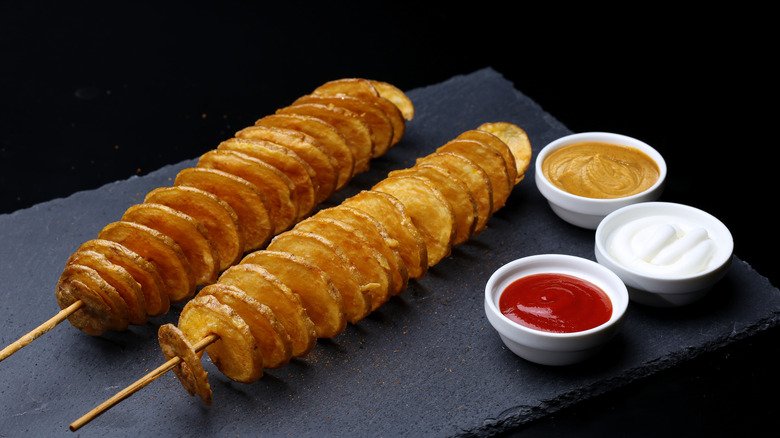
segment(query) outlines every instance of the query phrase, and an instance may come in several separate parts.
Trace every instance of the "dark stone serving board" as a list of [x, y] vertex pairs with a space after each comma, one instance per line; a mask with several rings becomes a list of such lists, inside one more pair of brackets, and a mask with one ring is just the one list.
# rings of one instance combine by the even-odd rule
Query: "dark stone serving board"
[[[411, 281], [408, 290], [333, 340], [321, 340], [311, 355], [269, 372], [258, 382], [247, 385], [228, 381], [205, 357], [204, 361], [214, 393], [213, 407], [187, 395], [172, 373], [166, 374], [76, 432], [67, 431], [69, 424], [164, 362], [155, 337], [159, 324], [176, 321], [180, 304], [171, 313], [130, 330], [92, 338], [64, 323], [0, 364], [0, 436], [297, 436], [483, 436], [521, 425], [776, 325], [780, 308], [779, 290], [737, 257], [727, 275], [704, 301], [685, 309], [651, 309], [631, 304], [625, 329], [599, 356], [583, 364], [562, 368], [538, 366], [518, 358], [505, 348], [483, 314], [483, 285], [494, 270], [515, 258], [542, 253], [564, 253], [593, 259], [593, 232], [575, 228], [557, 219], [535, 188], [532, 169], [482, 234], [460, 246], [419, 281]], [[138, 202], [153, 188], [170, 185], [178, 170], [195, 165], [195, 158], [139, 176], [0, 216], [0, 344], [6, 346], [59, 311], [53, 291], [64, 262], [80, 243], [95, 237], [104, 225], [119, 218], [126, 208]], [[389, 170], [406, 167], [460, 133], [489, 121], [509, 121], [527, 130], [535, 150], [570, 131], [490, 68], [408, 92], [417, 108], [404, 140], [325, 204], [334, 204], [384, 178]]]

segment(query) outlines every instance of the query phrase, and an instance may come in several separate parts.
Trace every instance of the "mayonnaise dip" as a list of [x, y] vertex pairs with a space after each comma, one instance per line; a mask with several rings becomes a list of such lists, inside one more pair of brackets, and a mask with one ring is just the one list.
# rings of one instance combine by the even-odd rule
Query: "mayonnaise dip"
[[671, 215], [651, 215], [630, 221], [616, 228], [611, 234], [607, 243], [607, 250], [615, 260], [627, 267], [647, 275], [666, 277], [676, 277], [693, 275], [707, 270], [720, 261], [715, 255], [719, 248], [705, 226], [689, 218]]

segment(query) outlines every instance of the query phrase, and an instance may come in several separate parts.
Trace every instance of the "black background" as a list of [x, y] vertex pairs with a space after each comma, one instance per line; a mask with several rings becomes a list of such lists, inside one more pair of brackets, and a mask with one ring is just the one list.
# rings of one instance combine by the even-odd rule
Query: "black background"
[[[58, 2], [30, 1], [23, 4], [0, 2], [0, 211], [6, 213], [198, 156], [235, 132], [329, 79], [363, 77], [385, 80], [405, 90], [428, 85], [488, 66], [496, 69], [572, 131], [609, 131], [634, 136], [656, 147], [666, 157], [670, 173], [664, 200], [697, 206], [721, 218], [734, 234], [737, 255], [777, 285], [776, 166], [774, 128], [774, 89], [767, 60], [776, 56], [763, 10], [693, 10], [638, 4], [603, 10], [556, 5], [481, 2], [458, 7], [448, 4], [403, 2], [341, 3], [187, 2]], [[523, 436], [683, 434], [729, 436], [740, 430], [758, 431], [774, 424], [779, 384], [773, 360], [780, 334], [775, 329], [561, 412], [521, 430]]]

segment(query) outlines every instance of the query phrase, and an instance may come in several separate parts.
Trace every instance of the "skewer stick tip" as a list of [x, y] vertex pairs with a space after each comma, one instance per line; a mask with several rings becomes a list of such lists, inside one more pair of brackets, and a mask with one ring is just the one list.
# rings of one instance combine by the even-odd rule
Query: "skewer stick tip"
[[[77, 420], [70, 424], [69, 428], [73, 433], [108, 410], [152, 382], [178, 365], [183, 359], [176, 355], [160, 366], [101, 404]], [[197, 352], [202, 350], [220, 338], [216, 335], [209, 335], [193, 346], [193, 349]]]
[[35, 340], [36, 339], [51, 330], [74, 313], [84, 305], [83, 301], [78, 300], [66, 308], [59, 311], [56, 315], [34, 329], [0, 351], [0, 362], [7, 358]]

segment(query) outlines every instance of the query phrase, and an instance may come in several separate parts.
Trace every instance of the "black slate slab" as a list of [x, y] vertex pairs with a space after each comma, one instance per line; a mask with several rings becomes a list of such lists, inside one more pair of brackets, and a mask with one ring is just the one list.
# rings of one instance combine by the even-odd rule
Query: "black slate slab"
[[[514, 258], [541, 253], [565, 253], [593, 259], [593, 232], [574, 228], [555, 217], [533, 185], [532, 171], [490, 223], [489, 229], [460, 247], [419, 281], [413, 281], [405, 293], [335, 339], [320, 341], [310, 356], [268, 373], [251, 386], [228, 381], [205, 359], [214, 393], [214, 406], [208, 407], [187, 395], [172, 374], [165, 375], [74, 434], [66, 428], [73, 421], [163, 362], [155, 337], [158, 325], [176, 320], [178, 310], [128, 331], [92, 339], [65, 323], [0, 364], [0, 436], [256, 436], [486, 436], [553, 413], [558, 410], [777, 325], [780, 308], [780, 292], [737, 256], [727, 276], [704, 301], [685, 309], [660, 310], [631, 305], [624, 331], [599, 357], [577, 366], [551, 369], [526, 362], [508, 352], [486, 320], [482, 307], [484, 282], [495, 269]], [[162, 168], [144, 177], [135, 177], [0, 216], [0, 343], [3, 347], [58, 312], [52, 291], [67, 256], [154, 187], [169, 185], [178, 170], [194, 165], [195, 159]], [[333, 204], [381, 179], [391, 170], [405, 167], [463, 131], [487, 121], [510, 121], [526, 129], [536, 152], [549, 141], [570, 132], [494, 70], [486, 69], [409, 92], [418, 110], [403, 142], [326, 203]]]

